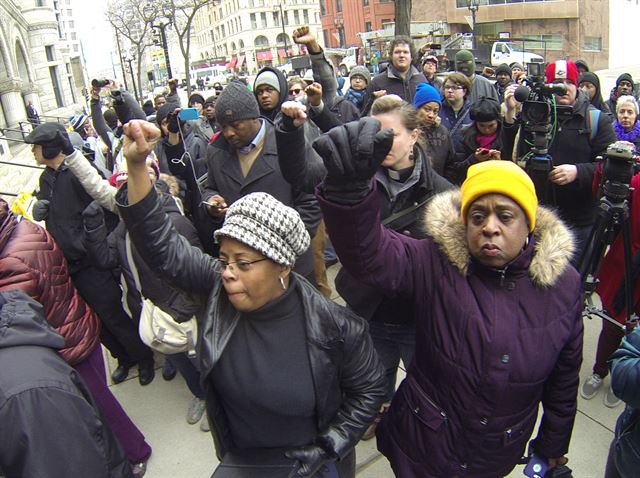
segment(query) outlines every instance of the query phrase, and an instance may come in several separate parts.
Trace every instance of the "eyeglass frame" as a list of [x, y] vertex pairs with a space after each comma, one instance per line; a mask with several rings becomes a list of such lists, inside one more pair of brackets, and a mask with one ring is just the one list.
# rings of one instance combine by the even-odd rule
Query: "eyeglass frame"
[[464, 86], [456, 85], [454, 86], [443, 86], [443, 90], [446, 91], [455, 91], [465, 89], [465, 87]]
[[297, 88], [299, 89], [290, 89], [289, 92], [290, 95], [296, 95], [301, 93], [301, 92], [305, 90], [301, 88]]
[[[263, 258], [252, 261], [241, 260], [232, 262], [228, 262], [218, 257], [214, 267], [215, 271], [221, 274], [224, 273], [227, 268], [236, 264], [238, 265], [236, 270], [235, 266], [230, 268], [232, 272], [248, 272], [252, 269], [252, 265], [256, 263], [268, 260], [268, 258]], [[243, 269], [244, 266], [247, 269]]]

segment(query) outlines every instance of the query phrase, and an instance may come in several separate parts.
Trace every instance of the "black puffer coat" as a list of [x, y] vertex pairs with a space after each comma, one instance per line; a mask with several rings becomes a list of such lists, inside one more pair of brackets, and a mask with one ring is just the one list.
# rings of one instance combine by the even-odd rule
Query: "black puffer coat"
[[[317, 439], [341, 458], [350, 454], [377, 411], [384, 397], [385, 380], [382, 369], [363, 320], [320, 294], [300, 276], [296, 276], [304, 310], [309, 360], [315, 390]], [[198, 360], [206, 396], [208, 414], [218, 457], [235, 447], [225, 414], [211, 378], [212, 370], [222, 355], [236, 327], [238, 313], [230, 303], [222, 284], [221, 275], [215, 271], [215, 259], [190, 246], [176, 231], [163, 213], [155, 191], [151, 190], [145, 198], [131, 206], [127, 206], [127, 188], [125, 184], [117, 196], [120, 211], [134, 244], [143, 257], [144, 261], [179, 288], [207, 298], [206, 305], [198, 312]]]

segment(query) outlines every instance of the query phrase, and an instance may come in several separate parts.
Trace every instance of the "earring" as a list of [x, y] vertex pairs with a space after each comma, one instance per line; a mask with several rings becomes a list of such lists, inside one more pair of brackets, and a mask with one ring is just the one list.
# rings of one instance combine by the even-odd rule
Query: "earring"
[[286, 290], [286, 287], [283, 277], [279, 277], [279, 279], [281, 286], [283, 290]]
[[413, 147], [412, 150], [409, 154], [409, 161], [414, 162], [415, 158], [414, 159]]

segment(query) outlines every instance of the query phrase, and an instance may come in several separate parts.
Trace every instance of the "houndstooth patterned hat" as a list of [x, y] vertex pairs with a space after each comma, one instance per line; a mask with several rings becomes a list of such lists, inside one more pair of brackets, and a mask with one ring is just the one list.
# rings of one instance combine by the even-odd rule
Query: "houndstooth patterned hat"
[[243, 243], [256, 250], [277, 263], [292, 267], [298, 257], [306, 251], [310, 244], [310, 237], [298, 212], [282, 203], [267, 193], [257, 192], [240, 198], [229, 207], [222, 228], [214, 232], [215, 239], [219, 241], [221, 237], [228, 237]]

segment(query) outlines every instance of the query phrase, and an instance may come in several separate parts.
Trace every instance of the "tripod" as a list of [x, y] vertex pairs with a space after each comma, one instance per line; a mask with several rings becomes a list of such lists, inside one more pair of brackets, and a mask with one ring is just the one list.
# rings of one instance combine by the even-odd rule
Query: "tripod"
[[[580, 261], [580, 267], [579, 271], [584, 285], [584, 304], [583, 317], [597, 316], [621, 328], [627, 333], [631, 332], [638, 320], [633, 308], [633, 287], [631, 273], [631, 242], [629, 216], [629, 205], [627, 197], [630, 190], [629, 185], [613, 184], [610, 188], [608, 182], [604, 186], [605, 194], [600, 200], [594, 225]], [[607, 247], [611, 245], [616, 237], [618, 231], [622, 232], [624, 260], [624, 294], [626, 309], [626, 324], [621, 324], [603, 310], [594, 306], [592, 297], [599, 282], [595, 275], [598, 271]], [[627, 194], [619, 194], [626, 189]], [[618, 194], [610, 194], [615, 190]]]

